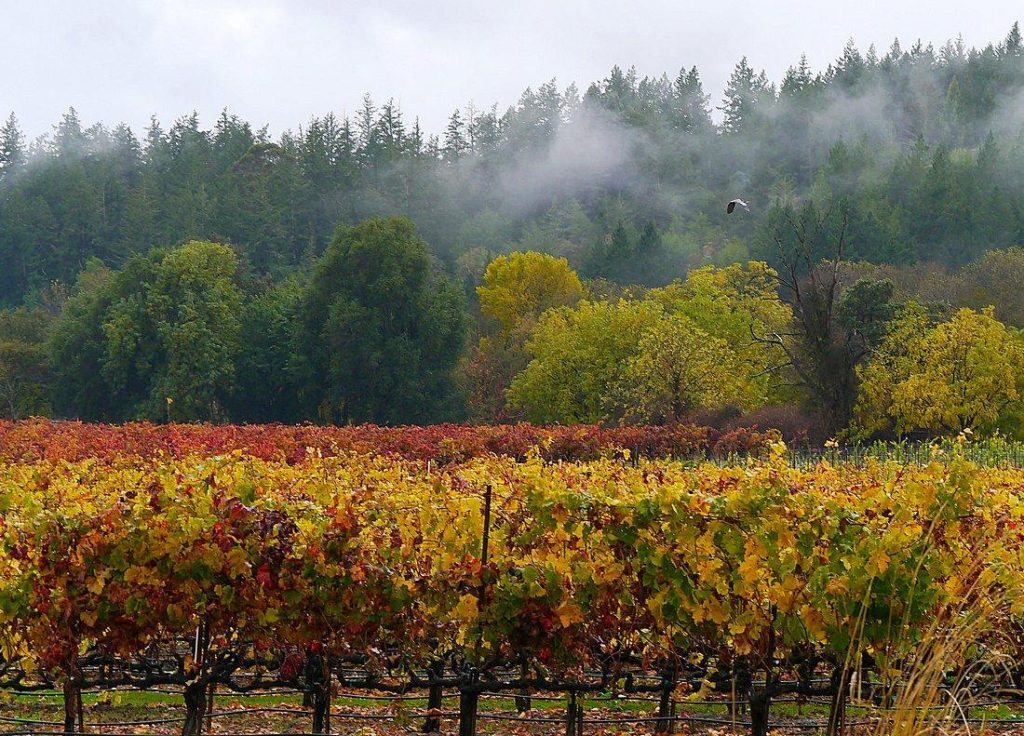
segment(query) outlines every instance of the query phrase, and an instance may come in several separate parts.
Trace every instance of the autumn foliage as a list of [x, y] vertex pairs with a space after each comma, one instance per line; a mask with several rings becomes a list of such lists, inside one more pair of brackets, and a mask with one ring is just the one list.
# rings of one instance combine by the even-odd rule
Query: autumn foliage
[[[357, 663], [399, 681], [440, 665], [462, 686], [503, 687], [497, 673], [524, 670], [534, 683], [565, 683], [599, 671], [609, 684], [628, 671], [658, 671], [670, 690], [696, 679], [694, 690], [737, 688], [754, 693], [816, 693], [811, 679], [822, 667], [841, 674], [850, 658], [868, 654], [883, 672], [897, 671], [928, 623], [983, 590], [1001, 590], [1014, 603], [995, 611], [994, 625], [1013, 634], [1021, 627], [1021, 470], [980, 468], [957, 456], [919, 467], [888, 463], [792, 468], [779, 444], [769, 444], [764, 458], [726, 466], [677, 462], [667, 457], [685, 437], [706, 448], [710, 435], [690, 429], [503, 428], [345, 429], [125, 425], [111, 428], [37, 422], [0, 426], [6, 460], [0, 462], [0, 679], [27, 676], [82, 686], [94, 672], [123, 673], [120, 684], [172, 682], [193, 689], [225, 681], [238, 669], [272, 668], [278, 681], [295, 681], [313, 656]], [[356, 454], [358, 434], [374, 452]]]
[[743, 428], [726, 432], [693, 425], [601, 427], [595, 425], [541, 426], [526, 424], [484, 426], [448, 425], [385, 427], [370, 425], [327, 427], [311, 425], [228, 425], [182, 424], [158, 425], [144, 422], [112, 425], [38, 419], [18, 422], [0, 421], [0, 461], [16, 462], [153, 457], [182, 458], [191, 455], [216, 455], [237, 452], [256, 458], [299, 464], [314, 456], [321, 457], [350, 453], [394, 457], [444, 465], [490, 454], [524, 459], [533, 452], [550, 461], [589, 460], [628, 452], [631, 457], [664, 458], [763, 452], [775, 435], [770, 431]]

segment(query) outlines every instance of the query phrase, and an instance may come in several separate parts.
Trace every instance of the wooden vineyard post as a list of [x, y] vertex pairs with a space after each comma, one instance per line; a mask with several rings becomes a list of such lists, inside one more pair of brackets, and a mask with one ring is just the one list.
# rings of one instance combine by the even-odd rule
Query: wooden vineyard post
[[208, 733], [212, 732], [213, 726], [213, 716], [214, 702], [216, 686], [216, 682], [211, 682], [209, 686], [206, 709], [207, 721], [207, 731]]
[[475, 681], [475, 676], [468, 687], [464, 687], [460, 691], [459, 724], [459, 736], [475, 736], [479, 696], [480, 692]]
[[[527, 712], [531, 709], [532, 705], [529, 689], [524, 684], [519, 691], [515, 698], [515, 706], [518, 713], [523, 714]], [[529, 671], [527, 662], [524, 657], [520, 667], [520, 679], [525, 683], [529, 675]]]
[[[428, 701], [427, 705], [428, 713], [439, 711], [443, 705], [443, 687], [441, 683], [444, 672], [444, 661], [439, 658], [432, 663], [428, 669], [429, 678]], [[429, 715], [423, 727], [423, 733], [433, 733], [440, 730], [440, 718], [435, 715]]]
[[582, 736], [582, 708], [577, 701], [577, 693], [575, 689], [569, 689], [569, 700], [567, 705], [566, 722], [566, 736]]
[[676, 685], [676, 669], [673, 664], [668, 671], [662, 674], [658, 713], [658, 718], [656, 725], [655, 733], [660, 734], [670, 734], [673, 730], [673, 721], [671, 718], [671, 712], [674, 705], [671, 697]]
[[[469, 684], [460, 688], [459, 731], [459, 736], [475, 736], [480, 690], [477, 673], [474, 665], [474, 670], [471, 674]], [[477, 596], [478, 610], [482, 612], [486, 603], [486, 595], [488, 580], [487, 568], [489, 556], [489, 530], [491, 515], [493, 488], [490, 483], [485, 488], [481, 558], [481, 581]], [[477, 654], [482, 648], [482, 641], [483, 633], [481, 628], [477, 641]]]
[[489, 554], [489, 530], [491, 514], [492, 498], [492, 486], [488, 484], [485, 491], [481, 559], [481, 582], [480, 591], [478, 597], [478, 604], [482, 606], [486, 599], [486, 593], [487, 581], [485, 577]]

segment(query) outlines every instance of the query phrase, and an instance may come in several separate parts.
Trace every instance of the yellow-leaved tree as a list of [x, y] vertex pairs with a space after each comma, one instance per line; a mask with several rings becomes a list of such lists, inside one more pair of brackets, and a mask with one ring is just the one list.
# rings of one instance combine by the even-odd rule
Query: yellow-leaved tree
[[751, 410], [780, 397], [772, 384], [772, 369], [786, 361], [782, 351], [753, 336], [786, 332], [792, 318], [790, 308], [779, 300], [772, 270], [764, 263], [753, 262], [721, 268], [709, 267], [691, 272], [685, 280], [647, 293], [643, 298], [579, 303], [576, 309], [564, 308], [548, 311], [540, 320], [525, 348], [531, 361], [513, 380], [507, 396], [510, 404], [534, 422], [621, 422], [676, 423], [697, 409], [733, 404]]
[[620, 300], [614, 303], [582, 301], [574, 308], [565, 307], [549, 311], [542, 316], [527, 346], [527, 352], [532, 358], [526, 368], [516, 375], [508, 391], [508, 404], [523, 411], [528, 420], [539, 423], [601, 423], [616, 417], [616, 390], [624, 379], [631, 361], [635, 359], [642, 336], [663, 317], [663, 310], [655, 302]]
[[867, 364], [858, 370], [861, 382], [855, 413], [856, 428], [862, 436], [891, 430], [900, 435], [920, 431], [937, 434], [970, 430], [986, 434], [1000, 427], [1005, 430], [1016, 426], [1024, 393], [1024, 344], [1019, 336], [994, 318], [991, 307], [979, 312], [966, 308], [957, 310], [950, 319], [935, 326], [930, 326], [923, 308], [911, 306], [892, 326], [886, 338]]
[[690, 272], [684, 280], [650, 292], [650, 297], [664, 306], [667, 311], [685, 316], [702, 332], [724, 341], [736, 359], [730, 366], [744, 381], [744, 399], [734, 402], [749, 407], [788, 397], [778, 397], [773, 369], [786, 362], [786, 356], [780, 347], [754, 339], [753, 335], [787, 334], [793, 317], [791, 308], [778, 297], [777, 274], [764, 262], [751, 261], [745, 265], [737, 263], [724, 267], [704, 267]]
[[498, 321], [502, 335], [506, 336], [527, 320], [535, 320], [547, 309], [575, 304], [583, 296], [583, 287], [579, 278], [566, 259], [529, 251], [513, 253], [495, 258], [487, 267], [483, 277], [483, 284], [476, 289], [482, 314]]
[[707, 334], [689, 317], [679, 313], [664, 315], [646, 329], [640, 338], [637, 349], [612, 393], [620, 406], [622, 418], [648, 423], [673, 423], [684, 419], [686, 414], [696, 409], [734, 404], [748, 407], [751, 402], [751, 383], [746, 377], [746, 368], [740, 355], [736, 353], [725, 339]]
[[583, 287], [579, 278], [566, 259], [530, 251], [513, 253], [494, 259], [486, 268], [482, 285], [477, 288], [481, 314], [485, 319], [478, 345], [463, 362], [461, 371], [473, 413], [479, 419], [507, 418], [504, 396], [513, 376], [524, 368], [527, 362], [524, 350], [525, 343], [541, 315], [549, 309], [573, 305], [583, 296]]

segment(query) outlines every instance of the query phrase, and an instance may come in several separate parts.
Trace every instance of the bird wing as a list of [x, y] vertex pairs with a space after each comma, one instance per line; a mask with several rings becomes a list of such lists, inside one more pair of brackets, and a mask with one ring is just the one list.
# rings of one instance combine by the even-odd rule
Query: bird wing
[[736, 205], [736, 201], [730, 201], [727, 205], [727, 214], [732, 214], [734, 210]]

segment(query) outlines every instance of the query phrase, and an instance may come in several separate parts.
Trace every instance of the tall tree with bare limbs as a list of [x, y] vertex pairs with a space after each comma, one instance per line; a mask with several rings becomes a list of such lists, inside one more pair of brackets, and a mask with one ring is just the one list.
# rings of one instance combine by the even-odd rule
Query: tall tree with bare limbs
[[785, 359], [769, 369], [793, 381], [820, 415], [827, 431], [834, 433], [849, 425], [857, 390], [857, 367], [884, 333], [884, 326], [893, 316], [893, 288], [890, 282], [859, 282], [843, 291], [840, 274], [848, 242], [848, 212], [845, 202], [833, 202], [823, 208], [808, 200], [798, 211], [791, 205], [777, 205], [769, 217], [766, 234], [774, 250], [775, 279], [781, 295], [792, 307], [793, 319], [788, 329], [754, 335], [757, 342], [778, 348]]

